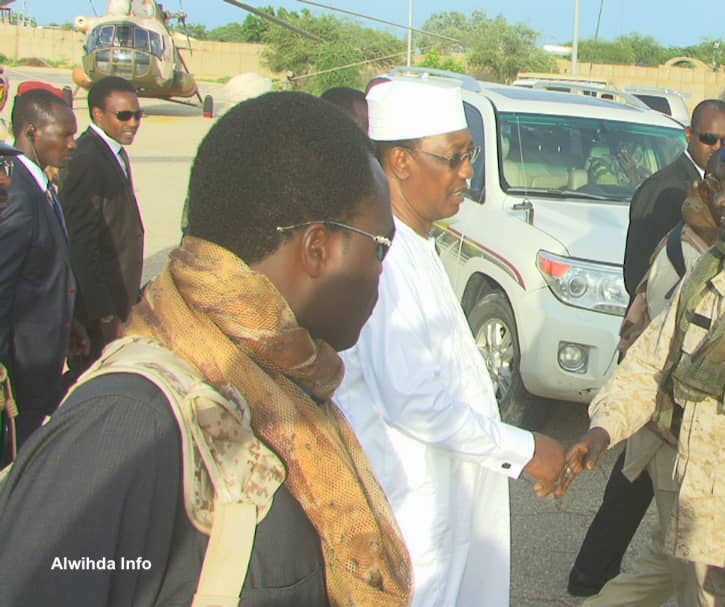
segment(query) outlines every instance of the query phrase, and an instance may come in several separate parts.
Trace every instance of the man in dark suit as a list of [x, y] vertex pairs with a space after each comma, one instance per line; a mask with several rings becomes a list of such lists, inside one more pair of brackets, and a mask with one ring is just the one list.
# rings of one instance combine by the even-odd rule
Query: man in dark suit
[[693, 111], [691, 125], [686, 130], [688, 145], [686, 150], [673, 162], [644, 181], [635, 193], [630, 206], [630, 219], [624, 259], [624, 276], [626, 288], [632, 300], [637, 287], [650, 265], [650, 258], [659, 241], [682, 219], [681, 206], [693, 183], [703, 178], [705, 169], [711, 155], [720, 150], [725, 134], [725, 102], [715, 99], [700, 102]]
[[12, 128], [17, 148], [22, 152], [14, 162], [7, 200], [0, 205], [0, 362], [7, 367], [20, 412], [17, 421], [17, 436], [19, 445], [40, 425], [44, 417], [54, 411], [62, 396], [62, 373], [71, 335], [75, 290], [66, 230], [57, 194], [43, 171], [49, 166], [64, 167], [75, 147], [76, 120], [72, 110], [65, 102], [46, 90], [35, 90], [16, 98], [12, 112]]
[[131, 144], [139, 127], [142, 115], [134, 86], [120, 77], [108, 77], [93, 83], [87, 95], [92, 124], [78, 139], [77, 149], [62, 178], [61, 195], [71, 244], [73, 269], [77, 278], [79, 290], [75, 314], [87, 330], [91, 343], [90, 356], [70, 359], [74, 373], [80, 373], [97, 358], [105, 344], [114, 339], [137, 299], [142, 274], [144, 230], [134, 191], [130, 164], [124, 146]]
[[[650, 258], [659, 242], [682, 218], [681, 207], [693, 183], [703, 178], [705, 169], [711, 156], [722, 148], [725, 137], [725, 102], [714, 99], [700, 102], [693, 111], [690, 127], [686, 129], [688, 148], [673, 162], [644, 181], [635, 193], [630, 206], [630, 219], [623, 266], [625, 285], [631, 300], [635, 297], [637, 287], [650, 266]], [[623, 556], [653, 497], [652, 483], [646, 470], [632, 483], [622, 473], [626, 450], [620, 456], [614, 466], [606, 488], [602, 504], [586, 535], [569, 578], [569, 593], [583, 597], [596, 594], [607, 581], [619, 573]]]

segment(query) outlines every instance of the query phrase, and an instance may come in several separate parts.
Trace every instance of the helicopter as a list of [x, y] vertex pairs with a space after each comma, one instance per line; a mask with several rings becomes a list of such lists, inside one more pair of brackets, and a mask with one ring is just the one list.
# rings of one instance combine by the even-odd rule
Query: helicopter
[[[195, 80], [189, 70], [180, 51], [185, 50], [192, 51], [186, 24], [186, 16], [179, 0], [181, 10], [175, 13], [164, 10], [163, 5], [153, 0], [109, 0], [107, 14], [101, 17], [76, 17], [74, 28], [86, 34], [82, 65], [74, 69], [72, 77], [77, 87], [88, 89], [93, 82], [104, 77], [114, 75], [123, 77], [135, 84], [139, 97], [158, 98], [186, 105], [203, 106], [204, 116], [212, 117], [214, 100], [208, 95], [202, 99]], [[256, 15], [288, 29], [296, 34], [321, 42], [320, 38], [276, 17], [237, 0], [224, 0], [226, 3]], [[181, 25], [186, 35], [187, 47], [177, 46], [169, 26], [174, 19]], [[196, 96], [198, 103], [185, 101]]]
[[[187, 32], [187, 47], [178, 47], [169, 27], [173, 19], [186, 28], [186, 15], [183, 10], [177, 13], [168, 12], [155, 0], [109, 0], [107, 13], [100, 17], [77, 16], [74, 24], [75, 29], [86, 34], [82, 64], [73, 70], [72, 78], [77, 87], [88, 89], [93, 82], [107, 76], [120, 76], [132, 82], [136, 86], [139, 97], [156, 98], [192, 106], [203, 106], [204, 115], [210, 117], [213, 113], [213, 99], [208, 95], [202, 99], [196, 81], [189, 71], [180, 50], [192, 50]], [[198, 102], [189, 101], [194, 96]]]

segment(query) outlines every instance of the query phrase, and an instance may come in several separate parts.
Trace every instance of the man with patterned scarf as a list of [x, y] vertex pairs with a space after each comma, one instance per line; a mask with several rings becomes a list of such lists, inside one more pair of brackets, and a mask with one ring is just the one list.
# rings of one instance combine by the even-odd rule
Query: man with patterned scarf
[[[657, 316], [634, 343], [608, 383], [602, 388], [590, 405], [590, 430], [569, 450], [568, 461], [572, 472], [562, 486], [564, 491], [577, 473], [593, 469], [607, 447], [631, 436], [646, 424], [663, 439], [675, 447], [674, 470], [669, 466], [672, 483], [658, 482], [656, 495], [660, 517], [664, 524], [661, 549], [669, 558], [673, 581], [662, 588], [653, 587], [659, 554], [651, 549], [634, 564], [634, 574], [623, 574], [608, 583], [598, 596], [586, 601], [587, 606], [660, 605], [674, 589], [682, 607], [720, 607], [725, 604], [725, 405], [725, 222], [725, 183], [722, 170], [723, 156], [717, 169], [693, 190], [682, 209], [687, 225], [701, 239], [716, 242], [687, 274], [670, 307]], [[660, 466], [666, 468], [666, 459], [659, 458]], [[664, 475], [653, 469], [654, 479]]]
[[[131, 314], [122, 339], [109, 345], [54, 416], [26, 445], [0, 490], [0, 605], [139, 606], [191, 605], [202, 566], [220, 501], [254, 504], [258, 522], [241, 598], [222, 605], [401, 607], [410, 603], [412, 584], [408, 555], [390, 508], [351, 429], [330, 398], [344, 375], [337, 351], [352, 346], [375, 304], [382, 262], [394, 232], [387, 181], [361, 130], [333, 104], [302, 93], [271, 93], [235, 106], [213, 126], [198, 150], [189, 182], [189, 223], [187, 235]], [[191, 415], [178, 422], [166, 392], [128, 366], [138, 351], [148, 373], [185, 368], [179, 379], [192, 402]], [[241, 564], [224, 562], [232, 576]]]

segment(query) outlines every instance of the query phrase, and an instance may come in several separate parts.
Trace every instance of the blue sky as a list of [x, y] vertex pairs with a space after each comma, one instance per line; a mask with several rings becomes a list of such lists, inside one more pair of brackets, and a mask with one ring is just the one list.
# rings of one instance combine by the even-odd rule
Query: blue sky
[[[681, 46], [698, 43], [707, 38], [722, 37], [725, 20], [725, 3], [720, 0], [690, 0], [686, 2], [671, 0], [604, 0], [600, 31], [600, 38], [611, 40], [621, 35], [634, 32], [651, 36], [666, 46]], [[540, 33], [540, 43], [559, 43], [571, 40], [573, 29], [574, 0], [414, 0], [414, 26], [420, 27], [432, 13], [454, 10], [469, 13], [476, 9], [485, 11], [489, 16], [503, 15], [510, 23], [523, 23]], [[93, 15], [89, 0], [16, 0], [14, 7], [20, 11], [25, 3], [29, 13], [42, 24], [72, 21], [76, 15]], [[242, 21], [247, 13], [220, 0], [182, 0], [190, 21], [213, 27], [234, 21]], [[372, 15], [383, 19], [407, 24], [409, 0], [320, 0], [325, 4]], [[600, 0], [581, 0], [580, 38], [594, 37]], [[325, 12], [292, 0], [277, 1], [267, 0], [261, 1], [247, 0], [246, 3], [256, 7], [267, 5], [295, 10], [309, 8], [314, 11]], [[108, 0], [92, 0], [97, 10], [105, 12]], [[180, 0], [166, 0], [165, 5], [168, 10], [178, 10]]]

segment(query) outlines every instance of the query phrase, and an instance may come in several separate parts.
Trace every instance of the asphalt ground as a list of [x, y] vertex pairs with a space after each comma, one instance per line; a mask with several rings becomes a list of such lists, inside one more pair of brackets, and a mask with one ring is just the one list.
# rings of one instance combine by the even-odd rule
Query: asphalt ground
[[[606, 455], [598, 469], [577, 479], [569, 494], [560, 500], [537, 498], [530, 483], [522, 480], [511, 482], [512, 558], [511, 607], [546, 607], [579, 605], [582, 601], [568, 595], [566, 589], [568, 574], [588, 526], [599, 506], [609, 472], [620, 450], [616, 448]], [[151, 99], [144, 99], [141, 104], [146, 113], [134, 144], [128, 147], [136, 190], [146, 230], [144, 278], [149, 280], [162, 269], [169, 252], [180, 240], [180, 220], [192, 161], [199, 143], [214, 121], [202, 117], [202, 110]], [[569, 446], [587, 427], [586, 409], [583, 405], [561, 402], [541, 430]], [[8, 122], [15, 87], [23, 80], [44, 80], [59, 86], [72, 85], [69, 70], [41, 68], [10, 68], [11, 98], [0, 116]], [[656, 515], [652, 506], [631, 545], [624, 562], [625, 571], [646, 544]], [[212, 94], [215, 98], [217, 114], [227, 107], [220, 84], [200, 82], [201, 95]], [[89, 123], [85, 96], [82, 90], [74, 103], [81, 133]], [[484, 596], [480, 605], [487, 605]]]

